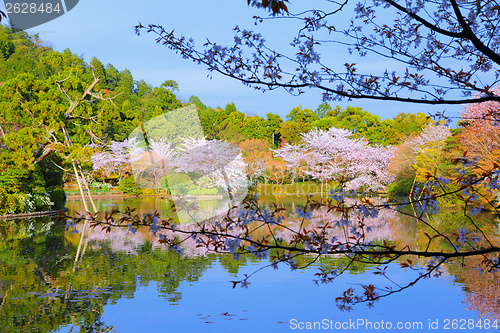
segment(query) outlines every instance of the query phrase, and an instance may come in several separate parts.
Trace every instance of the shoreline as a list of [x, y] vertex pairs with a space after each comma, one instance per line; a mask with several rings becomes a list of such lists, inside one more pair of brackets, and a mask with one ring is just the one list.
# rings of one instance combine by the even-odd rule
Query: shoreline
[[52, 211], [34, 212], [30, 213], [12, 214], [4, 215], [0, 215], [0, 220], [7, 220], [21, 218], [38, 217], [45, 216], [49, 216], [56, 215], [62, 213], [62, 210], [50, 210]]
[[[92, 199], [99, 199], [116, 198], [120, 199], [137, 198], [157, 197], [157, 198], [170, 200], [173, 198], [169, 195], [165, 194], [150, 194], [142, 195], [134, 196], [136, 195], [114, 194], [100, 194], [96, 195], [92, 194]], [[207, 195], [205, 196], [186, 196], [185, 199], [204, 200], [216, 200], [224, 198], [222, 195]], [[81, 196], [79, 195], [67, 195], [66, 200], [69, 201], [81, 200]]]

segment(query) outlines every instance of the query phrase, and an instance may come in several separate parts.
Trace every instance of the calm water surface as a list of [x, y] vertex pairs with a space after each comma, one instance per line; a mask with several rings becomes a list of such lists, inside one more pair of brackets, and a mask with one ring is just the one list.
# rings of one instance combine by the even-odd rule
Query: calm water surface
[[[0, 332], [289, 332], [300, 331], [375, 332], [384, 331], [380, 325], [391, 323], [395, 332], [493, 332], [497, 330], [475, 327], [479, 321], [500, 319], [500, 285], [496, 275], [484, 275], [472, 268], [472, 262], [447, 265], [442, 276], [425, 280], [402, 292], [381, 300], [370, 308], [363, 304], [358, 305], [351, 311], [340, 311], [336, 306], [335, 298], [348, 288], [362, 289], [358, 284], [371, 283], [381, 286], [388, 286], [388, 280], [374, 274], [371, 267], [357, 266], [333, 283], [316, 285], [313, 281], [319, 266], [335, 265], [335, 258], [326, 258], [306, 270], [292, 271], [288, 266], [280, 265], [278, 269], [266, 268], [251, 277], [249, 288], [233, 287], [231, 281], [252, 273], [270, 262], [247, 257], [237, 262], [227, 255], [193, 255], [180, 257], [174, 252], [165, 250], [144, 231], [131, 234], [121, 230], [115, 230], [108, 234], [99, 230], [94, 231], [78, 270], [73, 272], [74, 258], [80, 235], [65, 231], [65, 222], [47, 218], [36, 220], [23, 220], [0, 223]], [[132, 207], [140, 211], [161, 210], [164, 202], [155, 197], [141, 200], [98, 200], [99, 209]], [[399, 225], [390, 226], [390, 232], [407, 242], [421, 242], [416, 223], [397, 218], [385, 222]], [[391, 279], [399, 283], [408, 282], [417, 275], [410, 270], [401, 269], [396, 262], [388, 268]], [[452, 329], [451, 319], [474, 321], [473, 328], [462, 325], [462, 329]], [[69, 201], [67, 206], [72, 213], [81, 210], [81, 202]], [[284, 202], [284, 207], [293, 210], [293, 206], [302, 203], [303, 198]], [[451, 215], [442, 217], [451, 225], [458, 222]], [[495, 238], [497, 228], [493, 223], [487, 228]], [[398, 324], [409, 329], [395, 329]], [[446, 320], [451, 320], [446, 330]]]

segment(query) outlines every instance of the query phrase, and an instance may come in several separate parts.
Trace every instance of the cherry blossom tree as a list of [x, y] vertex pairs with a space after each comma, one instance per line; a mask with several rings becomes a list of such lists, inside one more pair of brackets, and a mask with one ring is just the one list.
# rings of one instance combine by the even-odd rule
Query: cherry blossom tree
[[331, 127], [328, 131], [316, 129], [302, 135], [303, 144], [297, 145], [287, 145], [275, 151], [276, 155], [282, 157], [290, 168], [297, 168], [303, 160], [308, 166], [303, 172], [322, 182], [333, 180], [345, 182], [346, 190], [356, 190], [379, 191], [385, 189], [386, 185], [392, 181], [392, 175], [387, 171], [389, 163], [393, 155], [391, 148], [370, 146], [367, 141], [352, 138], [352, 133], [348, 130]]
[[322, 193], [324, 182], [330, 179], [334, 179], [346, 174], [342, 172], [345, 165], [342, 161], [344, 158], [343, 153], [343, 146], [350, 143], [356, 145], [358, 141], [348, 141], [349, 131], [332, 127], [329, 131], [313, 130], [302, 135], [302, 139], [304, 142], [304, 158], [308, 167], [304, 172], [309, 175], [321, 181], [322, 185]]
[[238, 147], [224, 141], [216, 140], [185, 138], [181, 145], [179, 155], [175, 162], [176, 172], [197, 173], [201, 176], [205, 176], [211, 179], [215, 186], [221, 187], [227, 189], [229, 193], [246, 186], [248, 182], [245, 170], [245, 163]]
[[185, 200], [187, 197], [185, 191], [171, 189], [178, 218], [181, 223], [198, 223], [216, 216], [222, 216], [235, 206], [239, 205], [247, 193], [248, 181], [245, 171], [246, 164], [238, 147], [225, 141], [190, 138], [183, 138], [179, 148], [179, 153], [174, 163], [175, 167], [171, 174], [166, 178], [169, 183], [174, 175], [183, 175], [193, 182], [209, 184], [209, 186], [217, 187], [222, 197], [216, 203], [211, 205], [209, 213], [195, 208]]
[[347, 184], [347, 189], [353, 190], [362, 189], [366, 191], [385, 191], [388, 184], [394, 180], [394, 176], [390, 172], [388, 168], [390, 162], [395, 153], [393, 147], [372, 146], [367, 143], [369, 142], [365, 142], [361, 149], [352, 152], [352, 158], [348, 159], [349, 165], [349, 178], [351, 179]]
[[94, 172], [95, 171], [99, 171], [108, 176], [113, 173], [118, 173], [120, 180], [124, 173], [131, 171], [130, 167], [132, 163], [136, 162], [144, 151], [139, 145], [136, 139], [127, 139], [123, 141], [111, 141], [105, 150], [101, 152], [97, 152], [93, 154], [91, 159]]
[[[141, 147], [135, 137], [121, 142], [111, 141], [106, 151], [93, 153], [92, 160], [94, 170], [103, 172], [107, 175], [116, 172], [121, 175], [132, 166], [139, 183], [151, 183], [158, 187], [162, 180], [172, 172], [177, 173], [196, 173], [200, 177], [208, 177], [213, 185], [233, 191], [241, 188], [247, 185], [247, 177], [245, 171], [245, 163], [239, 149], [231, 144], [224, 141], [188, 138], [181, 138], [182, 142], [178, 147], [162, 138], [156, 141], [150, 139], [148, 148]], [[150, 176], [154, 179], [147, 180]]]
[[409, 140], [405, 141], [409, 143], [413, 150], [417, 153], [420, 151], [431, 142], [443, 141], [450, 135], [450, 131], [449, 127], [443, 125], [437, 124], [430, 124], [424, 128], [420, 134]]
[[[165, 178], [175, 166], [175, 162], [178, 155], [174, 145], [163, 138], [156, 140], [150, 139], [148, 147], [144, 147], [138, 146], [137, 149], [128, 151], [129, 155], [126, 157], [130, 162], [136, 182], [140, 187], [158, 189], [165, 186]], [[129, 140], [134, 140], [135, 143], [136, 138], [128, 139]]]
[[302, 146], [293, 144], [285, 143], [282, 147], [276, 150], [272, 150], [275, 156], [281, 159], [286, 162], [286, 166], [289, 172], [292, 176], [292, 181], [296, 181], [297, 177], [303, 176], [307, 176], [305, 172], [304, 172], [306, 167], [304, 159], [304, 150]]

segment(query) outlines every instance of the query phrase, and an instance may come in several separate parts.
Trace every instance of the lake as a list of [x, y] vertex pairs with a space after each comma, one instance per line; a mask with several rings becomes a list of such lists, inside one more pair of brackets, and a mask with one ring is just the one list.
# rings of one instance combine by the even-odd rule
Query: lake
[[[66, 222], [47, 218], [0, 222], [0, 332], [286, 332], [301, 331], [376, 332], [387, 330], [406, 332], [493, 332], [496, 319], [500, 319], [500, 286], [498, 274], [486, 274], [473, 269], [474, 259], [448, 264], [440, 277], [423, 280], [412, 287], [376, 302], [372, 308], [360, 303], [350, 311], [339, 311], [335, 301], [347, 288], [362, 289], [360, 284], [371, 283], [384, 287], [388, 282], [384, 277], [374, 274], [375, 268], [358, 264], [331, 284], [314, 283], [319, 268], [335, 265], [339, 257], [325, 257], [305, 270], [292, 270], [284, 264], [278, 265], [278, 269], [264, 268], [252, 276], [248, 288], [233, 287], [232, 281], [253, 273], [269, 264], [269, 260], [260, 260], [245, 255], [237, 262], [230, 255], [218, 254], [203, 255], [193, 248], [186, 257], [165, 249], [143, 229], [134, 234], [121, 230], [113, 230], [109, 233], [97, 229], [91, 234], [91, 239], [77, 270], [73, 273], [74, 259], [80, 235], [66, 230]], [[395, 239], [411, 244], [422, 242], [421, 229], [413, 220], [402, 216], [390, 216], [380, 222], [377, 237]], [[130, 207], [145, 212], [163, 209], [166, 204], [163, 199], [151, 197], [140, 199], [98, 199], [99, 210]], [[417, 276], [411, 269], [402, 269], [396, 261], [387, 269], [392, 280], [402, 284]], [[498, 238], [497, 224], [492, 216], [483, 215], [481, 224], [494, 240]], [[304, 198], [283, 198], [278, 204], [291, 211], [305, 202]], [[439, 218], [453, 229], [461, 222], [454, 212], [445, 212]], [[68, 201], [67, 206], [71, 213], [83, 210], [81, 201]], [[262, 205], [271, 204], [265, 198]]]

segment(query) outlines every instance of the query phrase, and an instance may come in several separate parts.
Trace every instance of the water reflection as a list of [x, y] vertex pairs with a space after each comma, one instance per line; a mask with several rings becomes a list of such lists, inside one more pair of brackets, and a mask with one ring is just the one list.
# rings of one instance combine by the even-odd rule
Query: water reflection
[[475, 269], [471, 269], [469, 268], [479, 264], [477, 259], [468, 259], [466, 263], [463, 266], [460, 262], [450, 268], [450, 270], [455, 277], [457, 282], [464, 284], [465, 302], [467, 309], [479, 312], [480, 316], [484, 318], [496, 319], [500, 319], [500, 274], [493, 274]]
[[[353, 265], [348, 273], [333, 284], [316, 286], [313, 282], [317, 267], [293, 273], [285, 266], [277, 270], [266, 269], [253, 277], [249, 289], [239, 288], [233, 289], [230, 281], [243, 274], [250, 274], [267, 263], [245, 255], [239, 262], [227, 255], [205, 255], [195, 244], [187, 243], [189, 255], [181, 257], [176, 252], [166, 250], [145, 230], [139, 230], [134, 234], [121, 229], [115, 229], [108, 233], [104, 230], [96, 229], [90, 234], [88, 246], [76, 272], [71, 271], [80, 235], [65, 231], [65, 222], [47, 218], [18, 221], [0, 221], [0, 332], [104, 332], [108, 331], [129, 332], [200, 331], [211, 330], [219, 332], [290, 331], [289, 321], [294, 318], [302, 321], [363, 319], [393, 321], [420, 321], [427, 326], [429, 320], [452, 318], [477, 319], [481, 317], [500, 318], [498, 275], [481, 273], [471, 268], [478, 264], [472, 260], [445, 266], [448, 272], [439, 279], [429, 279], [404, 292], [379, 302], [373, 310], [360, 306], [349, 313], [338, 312], [334, 301], [346, 288], [367, 282], [384, 284], [383, 277], [374, 276], [372, 268], [362, 264]], [[369, 222], [374, 227], [373, 239], [390, 239], [418, 247], [425, 246], [427, 241], [421, 236], [423, 229], [412, 220], [391, 213]], [[397, 281], [412, 278], [413, 271], [400, 269], [396, 263], [388, 269]], [[458, 223], [450, 211], [437, 217], [444, 228], [455, 230]], [[323, 257], [316, 265], [323, 268], [337, 266], [342, 258]], [[312, 223], [322, 224], [324, 219], [335, 219], [326, 212], [316, 211]], [[491, 217], [485, 217], [481, 223], [495, 240], [496, 228], [488, 225]], [[292, 211], [303, 201], [298, 200], [279, 204]], [[139, 207], [147, 207], [152, 201], [138, 203]]]
[[76, 273], [72, 272], [72, 264], [79, 236], [65, 232], [64, 223], [54, 223], [48, 231], [43, 226], [45, 221], [37, 222], [32, 221], [29, 225], [39, 225], [38, 231], [31, 231], [31, 236], [24, 238], [16, 236], [26, 225], [20, 227], [12, 223], [4, 223], [0, 228], [4, 236], [1, 241], [0, 264], [1, 287], [0, 324], [1, 332], [48, 332], [66, 325], [80, 326], [80, 331], [103, 332], [111, 328], [102, 322], [101, 317], [104, 305], [111, 304], [122, 298], [133, 298], [138, 287], [147, 285], [152, 281], [158, 282], [158, 294], [173, 302], [177, 301], [180, 297], [177, 289], [181, 281], [197, 281], [214, 259], [209, 257], [183, 258], [172, 252], [152, 249], [151, 244], [142, 240], [131, 247], [125, 242], [125, 247], [120, 249], [120, 244], [110, 242], [111, 237], [104, 241], [94, 240], [93, 246], [88, 248], [80, 264], [80, 268]]

